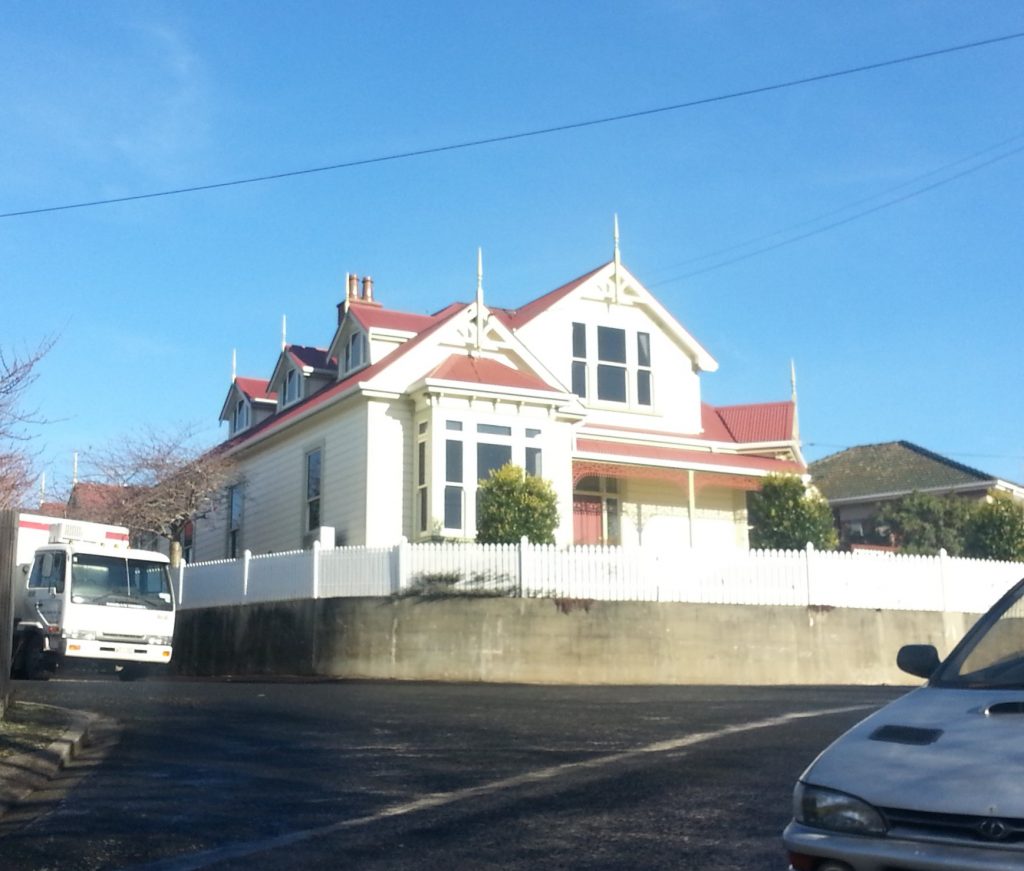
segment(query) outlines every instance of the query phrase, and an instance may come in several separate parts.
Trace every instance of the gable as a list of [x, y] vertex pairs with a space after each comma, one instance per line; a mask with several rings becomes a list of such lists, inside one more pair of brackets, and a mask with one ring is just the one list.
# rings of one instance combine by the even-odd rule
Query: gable
[[718, 364], [711, 355], [639, 281], [627, 268], [612, 261], [514, 310], [495, 310], [496, 314], [516, 333], [541, 319], [561, 316], [560, 320], [571, 319], [573, 312], [566, 310], [573, 306], [578, 312], [582, 303], [609, 313], [613, 310], [639, 309], [653, 327], [663, 332], [692, 360], [695, 368], [705, 371], [716, 371]]

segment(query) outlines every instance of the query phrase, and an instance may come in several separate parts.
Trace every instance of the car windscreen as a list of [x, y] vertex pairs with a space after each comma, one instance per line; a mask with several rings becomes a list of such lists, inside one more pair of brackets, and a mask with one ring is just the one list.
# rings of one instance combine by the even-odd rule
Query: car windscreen
[[77, 553], [71, 556], [71, 598], [73, 603], [169, 610], [173, 609], [169, 577], [166, 564], [157, 562], [113, 556]]
[[933, 684], [967, 688], [1024, 688], [1024, 582], [1004, 597], [981, 619], [953, 652], [933, 678]]

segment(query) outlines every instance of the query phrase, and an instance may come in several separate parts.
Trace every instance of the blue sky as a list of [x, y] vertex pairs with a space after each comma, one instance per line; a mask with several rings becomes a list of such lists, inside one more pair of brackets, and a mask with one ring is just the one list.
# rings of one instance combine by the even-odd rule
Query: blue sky
[[[73, 452], [100, 448], [148, 421], [173, 426], [192, 421], [212, 443], [236, 347], [239, 374], [268, 377], [279, 349], [282, 314], [292, 342], [324, 346], [330, 341], [346, 272], [374, 275], [377, 297], [390, 308], [427, 313], [474, 294], [477, 246], [484, 249], [486, 301], [515, 307], [611, 258], [613, 214], [620, 215], [623, 261], [719, 361], [720, 370], [703, 378], [704, 399], [716, 404], [778, 400], [789, 396], [789, 360], [797, 362], [802, 434], [810, 460], [855, 444], [907, 439], [1010, 480], [1024, 481], [1024, 413], [1018, 373], [1022, 327], [1024, 152], [1024, 38], [855, 75], [551, 135], [208, 192], [0, 219], [0, 348], [22, 352], [56, 335], [27, 401], [51, 422], [32, 430], [32, 447], [51, 484], [68, 484]], [[0, 213], [172, 189], [394, 154], [697, 100], [1024, 31], [1024, 6], [1010, 2], [526, 2], [121, 2], [24, 4], [3, 0], [0, 36]], [[845, 220], [903, 196], [902, 202]]]

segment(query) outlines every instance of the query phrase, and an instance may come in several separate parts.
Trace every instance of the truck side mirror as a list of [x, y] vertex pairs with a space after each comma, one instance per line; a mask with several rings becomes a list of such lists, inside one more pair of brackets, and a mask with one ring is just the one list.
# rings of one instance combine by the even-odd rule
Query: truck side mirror
[[937, 650], [933, 645], [913, 644], [901, 647], [897, 656], [897, 664], [900, 669], [914, 676], [929, 679], [939, 667], [940, 661]]
[[59, 577], [53, 585], [52, 589], [55, 594], [62, 595], [64, 591], [65, 587], [65, 582], [63, 577]]

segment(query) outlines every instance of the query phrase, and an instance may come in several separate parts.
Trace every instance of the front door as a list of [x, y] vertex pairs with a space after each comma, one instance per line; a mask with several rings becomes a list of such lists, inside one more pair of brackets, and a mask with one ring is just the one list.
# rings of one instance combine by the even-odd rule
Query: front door
[[603, 540], [603, 519], [602, 500], [600, 496], [583, 495], [575, 494], [573, 502], [574, 534], [574, 543], [582, 545], [602, 544]]

